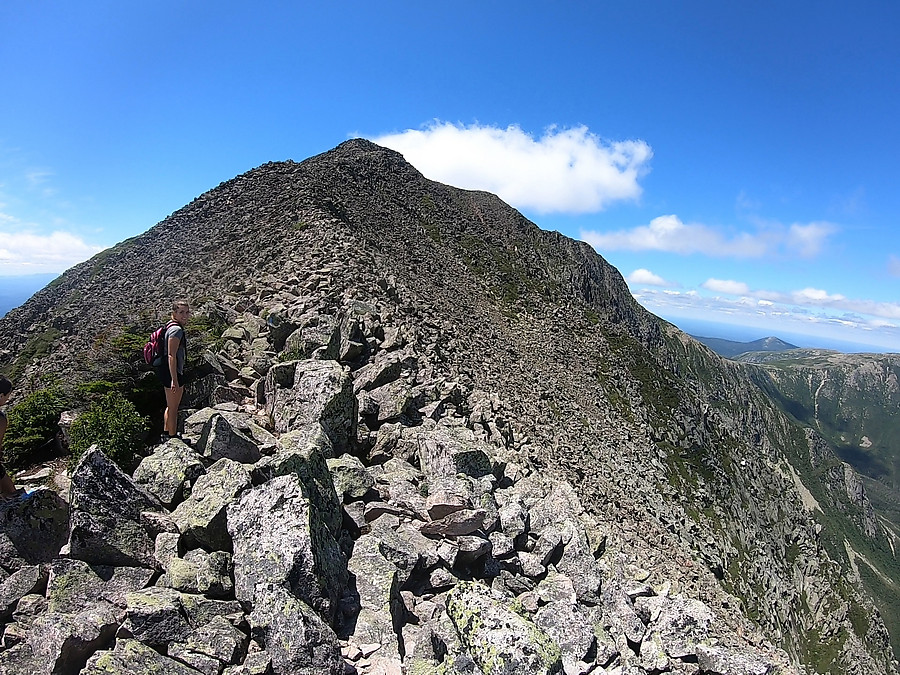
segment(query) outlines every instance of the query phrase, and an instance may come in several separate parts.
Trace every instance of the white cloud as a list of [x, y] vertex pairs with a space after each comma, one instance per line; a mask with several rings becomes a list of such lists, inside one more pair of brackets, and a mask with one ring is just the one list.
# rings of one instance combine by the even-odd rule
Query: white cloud
[[468, 126], [436, 121], [425, 129], [405, 131], [373, 138], [374, 142], [396, 150], [427, 177], [459, 187], [493, 192], [515, 207], [534, 210], [541, 213], [587, 213], [600, 211], [612, 202], [637, 199], [643, 192], [638, 180], [647, 172], [653, 149], [642, 140], [609, 142], [592, 133], [584, 126], [569, 128], [549, 127], [539, 139], [514, 125], [505, 128], [477, 125]]
[[750, 293], [750, 290], [746, 283], [729, 280], [721, 280], [710, 278], [700, 286], [713, 292], [744, 296]]
[[785, 243], [787, 248], [795, 250], [803, 257], [813, 257], [821, 251], [827, 238], [836, 231], [835, 225], [825, 222], [814, 222], [804, 225], [795, 223], [790, 226]]
[[864, 299], [852, 299], [840, 294], [829, 293], [825, 290], [809, 287], [788, 292], [783, 292], [761, 289], [752, 289], [744, 282], [711, 278], [701, 284], [701, 287], [716, 293], [720, 293], [741, 297], [737, 302], [746, 302], [747, 297], [756, 299], [759, 306], [787, 305], [798, 308], [811, 307], [860, 314], [890, 320], [900, 320], [900, 303], [880, 302]]
[[640, 268], [635, 270], [625, 278], [629, 284], [636, 284], [669, 287], [678, 285], [668, 281], [648, 270], [643, 268]]
[[0, 268], [5, 276], [50, 272], [60, 272], [91, 257], [104, 248], [87, 244], [79, 236], [63, 231], [56, 231], [48, 235], [43, 235], [28, 231], [0, 231]]
[[823, 221], [806, 224], [793, 224], [788, 229], [777, 225], [758, 228], [755, 233], [743, 232], [729, 234], [719, 229], [697, 223], [685, 224], [678, 216], [670, 214], [654, 218], [649, 225], [609, 232], [585, 230], [580, 233], [581, 238], [599, 251], [624, 250], [640, 251], [649, 250], [662, 251], [684, 255], [699, 254], [717, 257], [754, 258], [773, 255], [781, 252], [809, 257], [819, 253], [830, 235], [836, 231], [836, 227]]

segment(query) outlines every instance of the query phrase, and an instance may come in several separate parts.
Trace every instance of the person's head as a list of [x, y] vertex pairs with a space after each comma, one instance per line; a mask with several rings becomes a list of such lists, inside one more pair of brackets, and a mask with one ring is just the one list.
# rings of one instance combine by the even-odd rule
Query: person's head
[[4, 404], [8, 401], [10, 394], [12, 390], [12, 382], [6, 377], [0, 374], [0, 405]]
[[183, 299], [176, 299], [172, 304], [172, 319], [178, 322], [180, 325], [185, 326], [190, 316], [190, 309], [188, 301]]

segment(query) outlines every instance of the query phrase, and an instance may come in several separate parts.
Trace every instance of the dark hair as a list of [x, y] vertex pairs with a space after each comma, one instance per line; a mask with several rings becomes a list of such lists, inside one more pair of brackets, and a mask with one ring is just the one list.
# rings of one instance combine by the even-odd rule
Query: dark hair
[[186, 299], [178, 298], [173, 301], [171, 311], [174, 313], [180, 306], [191, 307], [189, 303]]
[[0, 375], [0, 395], [5, 395], [11, 392], [13, 387], [11, 382], [6, 376]]

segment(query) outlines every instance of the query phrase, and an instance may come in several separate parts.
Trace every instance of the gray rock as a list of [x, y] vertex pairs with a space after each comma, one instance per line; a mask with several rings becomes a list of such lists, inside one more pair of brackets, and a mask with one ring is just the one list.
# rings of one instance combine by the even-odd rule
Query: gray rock
[[777, 672], [777, 665], [763, 655], [746, 650], [727, 649], [722, 647], [702, 645], [697, 645], [696, 649], [697, 663], [704, 672], [710, 675], [768, 675]]
[[26, 497], [0, 502], [0, 567], [8, 572], [12, 572], [26, 565], [35, 565], [53, 560], [67, 541], [69, 524], [69, 505], [50, 489], [39, 489]]
[[47, 611], [48, 605], [46, 598], [41, 594], [30, 594], [20, 598], [12, 614], [12, 618], [18, 625], [26, 628], [31, 626], [36, 618]]
[[[217, 675], [225, 665], [240, 663], [246, 653], [249, 637], [234, 627], [229, 621], [222, 617], [216, 617], [207, 624], [191, 632], [183, 643], [175, 643], [169, 646], [168, 656], [193, 666], [199, 670]], [[205, 664], [210, 670], [199, 667], [201, 663]]]
[[89, 606], [104, 602], [119, 608], [125, 609], [127, 594], [144, 588], [152, 578], [153, 570], [141, 567], [116, 567], [91, 565], [80, 560], [60, 558], [51, 563], [47, 588], [48, 609], [53, 612], [74, 614]]
[[430, 476], [455, 476], [460, 473], [476, 478], [490, 474], [492, 469], [488, 446], [475, 438], [474, 434], [467, 428], [438, 425], [432, 428], [420, 431], [415, 434], [418, 455], [423, 472]]
[[233, 537], [235, 594], [239, 600], [252, 604], [256, 602], [256, 589], [260, 584], [285, 585], [297, 597], [332, 621], [337, 605], [347, 581], [347, 563], [342, 552], [306, 496], [306, 487], [295, 474], [279, 477], [248, 491], [228, 509], [228, 529]]
[[242, 664], [238, 666], [230, 666], [225, 668], [221, 675], [272, 675], [272, 660], [267, 651], [254, 652], [249, 653]]
[[334, 316], [319, 314], [308, 314], [301, 318], [303, 325], [294, 331], [286, 338], [284, 346], [284, 353], [296, 359], [311, 359], [316, 353], [320, 360], [338, 360], [340, 356], [340, 325]]
[[358, 458], [352, 455], [345, 454], [338, 458], [327, 459], [327, 465], [333, 481], [336, 492], [341, 500], [349, 502], [362, 499], [375, 484], [375, 480]]
[[594, 627], [590, 616], [582, 607], [563, 601], [553, 601], [540, 608], [535, 615], [534, 622], [540, 628], [559, 646], [563, 662], [572, 665], [587, 658], [589, 652], [595, 641]]
[[348, 565], [349, 573], [353, 575], [361, 609], [355, 619], [353, 638], [358, 644], [379, 644], [380, 654], [391, 657], [399, 655], [399, 643], [393, 626], [401, 624], [403, 606], [400, 598], [397, 566], [382, 554], [377, 536], [364, 534], [356, 543]]
[[186, 665], [162, 655], [150, 647], [132, 639], [118, 639], [113, 650], [97, 652], [89, 659], [85, 668], [81, 671], [81, 675], [134, 675], [141, 674], [166, 675], [198, 675], [198, 671]]
[[118, 630], [117, 638], [133, 638], [152, 647], [165, 648], [169, 643], [183, 641], [191, 629], [184, 617], [181, 604], [181, 595], [173, 589], [152, 587], [138, 592], [130, 593], [126, 596], [127, 605], [125, 621]]
[[142, 518], [142, 512], [162, 511], [164, 507], [158, 499], [138, 486], [96, 447], [92, 446], [81, 458], [73, 472], [70, 495], [71, 513], [71, 524], [69, 536], [69, 556], [93, 564], [119, 566], [155, 567], [154, 550], [155, 533], [149, 530]]
[[221, 459], [208, 468], [208, 472], [198, 479], [190, 498], [181, 503], [171, 515], [189, 546], [200, 546], [210, 550], [231, 550], [231, 544], [226, 525], [226, 509], [241, 493], [251, 485], [250, 473], [240, 464], [230, 459]]
[[356, 437], [357, 405], [350, 374], [336, 361], [300, 361], [280, 364], [273, 367], [266, 376], [266, 411], [273, 419], [276, 431], [282, 433], [319, 422], [332, 442], [338, 455], [345, 452]]
[[201, 594], [211, 598], [228, 598], [233, 595], [234, 589], [232, 578], [232, 554], [222, 551], [208, 553], [199, 548], [189, 552], [182, 558], [172, 558], [165, 569], [169, 587], [185, 593]]
[[490, 590], [480, 584], [471, 582], [461, 582], [447, 595], [447, 611], [469, 653], [484, 672], [493, 675], [517, 675], [521, 673], [548, 674], [561, 672], [562, 666], [560, 649], [548, 635], [532, 622], [506, 608], [501, 600], [492, 596]]
[[216, 617], [224, 617], [233, 621], [243, 619], [243, 608], [237, 600], [220, 600], [212, 599], [199, 595], [182, 593], [180, 597], [181, 605], [189, 625], [193, 628], [198, 628], [210, 622]]
[[700, 601], [677, 595], [671, 597], [662, 607], [659, 618], [651, 627], [660, 634], [660, 639], [667, 654], [673, 658], [680, 659], [694, 654], [698, 644], [702, 644], [707, 638], [710, 624], [716, 619], [710, 608]]
[[185, 484], [193, 484], [205, 470], [199, 456], [179, 439], [172, 439], [156, 448], [153, 454], [143, 459], [135, 471], [133, 477], [134, 482], [159, 499], [162, 504], [171, 509], [184, 498]]
[[271, 658], [273, 670], [276, 675], [344, 675], [345, 671], [338, 640], [331, 628], [306, 604], [292, 595], [288, 589], [276, 585], [262, 584], [256, 589], [254, 606], [249, 618], [252, 638], [263, 646]]
[[73, 675], [79, 672], [94, 652], [107, 646], [111, 641], [118, 625], [117, 617], [111, 606], [105, 603], [99, 603], [83, 610], [76, 614], [49, 612], [37, 618], [31, 628], [28, 641], [36, 661], [41, 667], [37, 672], [55, 675]]
[[465, 509], [452, 512], [440, 519], [423, 524], [419, 531], [426, 535], [433, 536], [454, 537], [471, 534], [482, 528], [486, 513], [482, 510]]
[[0, 621], [8, 620], [20, 599], [25, 596], [43, 591], [47, 582], [47, 569], [41, 566], [28, 566], [20, 569], [0, 583]]
[[261, 458], [260, 450], [253, 438], [249, 434], [249, 422], [244, 422], [243, 429], [234, 416], [226, 414], [213, 414], [205, 424], [197, 447], [203, 455], [210, 460], [215, 461], [223, 458], [227, 458], [240, 463], [253, 464]]
[[326, 460], [333, 453], [331, 442], [321, 426], [316, 423], [300, 429], [285, 433], [279, 438], [275, 455], [264, 458], [253, 467], [252, 474], [254, 484], [259, 485], [278, 476], [292, 475], [297, 477], [300, 481], [304, 496], [310, 501], [318, 517], [335, 537], [340, 531], [342, 520], [341, 502], [336, 491]]

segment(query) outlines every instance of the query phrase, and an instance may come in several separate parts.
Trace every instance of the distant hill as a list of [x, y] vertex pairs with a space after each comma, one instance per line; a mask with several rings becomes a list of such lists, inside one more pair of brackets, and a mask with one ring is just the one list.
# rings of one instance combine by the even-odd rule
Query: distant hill
[[691, 336], [707, 346], [720, 355], [731, 359], [748, 352], [777, 352], [798, 349], [796, 345], [791, 344], [772, 336], [749, 342], [738, 342], [720, 338]]

